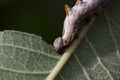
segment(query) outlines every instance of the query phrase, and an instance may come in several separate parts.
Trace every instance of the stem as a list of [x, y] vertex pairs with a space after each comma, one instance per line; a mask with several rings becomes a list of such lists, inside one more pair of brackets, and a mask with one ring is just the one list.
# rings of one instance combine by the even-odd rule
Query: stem
[[47, 76], [46, 80], [54, 80], [55, 78], [61, 70], [68, 60], [72, 54], [73, 52], [79, 44], [86, 34], [90, 28], [91, 25], [92, 27], [93, 22], [94, 22], [96, 17], [94, 16], [93, 15], [89, 23], [83, 27], [83, 28], [78, 35], [78, 38], [74, 40], [74, 41], [71, 45], [63, 54], [61, 58], [57, 64], [53, 69], [51, 73]]

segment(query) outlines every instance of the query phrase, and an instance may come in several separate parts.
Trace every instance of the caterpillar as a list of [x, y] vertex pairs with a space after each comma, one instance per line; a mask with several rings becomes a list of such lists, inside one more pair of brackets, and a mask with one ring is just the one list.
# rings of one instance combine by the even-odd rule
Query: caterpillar
[[77, 0], [75, 5], [71, 8], [67, 5], [65, 5], [65, 7], [66, 17], [64, 21], [62, 35], [61, 37], [56, 38], [54, 42], [53, 43], [54, 50], [57, 51], [63, 48], [71, 43], [74, 39], [78, 32], [78, 26], [79, 26], [78, 24], [84, 19], [88, 16], [93, 14], [94, 13], [102, 7], [109, 1], [107, 0]]

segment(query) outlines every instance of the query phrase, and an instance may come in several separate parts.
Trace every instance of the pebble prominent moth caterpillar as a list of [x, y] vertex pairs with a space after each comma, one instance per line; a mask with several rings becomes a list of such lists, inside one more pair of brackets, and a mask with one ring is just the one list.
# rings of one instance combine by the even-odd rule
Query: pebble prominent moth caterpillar
[[65, 5], [66, 17], [64, 21], [63, 28], [63, 32], [61, 33], [63, 33], [61, 37], [56, 38], [53, 44], [54, 50], [57, 51], [68, 45], [72, 42], [76, 35], [78, 31], [78, 25], [79, 27], [78, 23], [84, 19], [89, 15], [91, 15], [101, 8], [102, 7], [109, 1], [107, 0], [77, 0], [75, 5], [71, 8], [67, 5]]

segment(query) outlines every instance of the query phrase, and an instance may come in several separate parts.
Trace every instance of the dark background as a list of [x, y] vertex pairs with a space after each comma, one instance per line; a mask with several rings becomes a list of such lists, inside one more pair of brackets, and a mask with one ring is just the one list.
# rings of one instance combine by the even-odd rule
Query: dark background
[[66, 4], [70, 4], [68, 5], [73, 6], [75, 2], [75, 0], [0, 0], [0, 30], [14, 30], [26, 32], [34, 34], [41, 36], [42, 36], [43, 40], [45, 40], [47, 43], [52, 44], [52, 43], [56, 37], [60, 36], [62, 31], [63, 23], [65, 16], [64, 5]]

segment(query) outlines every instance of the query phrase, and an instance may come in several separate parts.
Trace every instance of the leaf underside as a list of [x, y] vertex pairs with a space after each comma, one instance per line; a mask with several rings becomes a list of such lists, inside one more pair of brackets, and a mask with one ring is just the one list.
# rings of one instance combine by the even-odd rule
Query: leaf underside
[[[120, 15], [119, 17], [120, 10], [119, 6], [120, 2], [119, 0], [110, 0], [106, 8], [103, 12], [102, 14], [98, 15], [97, 19], [96, 20], [91, 29], [85, 37], [81, 44], [79, 45], [72, 56], [69, 60], [65, 65], [59, 74], [56, 78], [56, 80], [120, 80], [120, 42], [119, 44], [120, 38]], [[42, 38], [31, 34], [15, 31], [6, 31], [0, 32], [0, 80], [45, 80], [46, 77], [51, 71], [59, 60], [61, 56], [54, 52], [51, 46], [50, 46], [41, 39]]]
[[56, 63], [60, 58], [60, 56], [52, 50], [52, 47], [45, 43], [41, 38], [41, 37], [36, 36], [32, 34], [22, 33], [24, 32], [12, 31], [7, 31], [0, 32], [0, 80], [45, 80], [46, 76], [50, 73], [52, 69], [56, 64]]
[[120, 0], [110, 0], [106, 8], [102, 13], [103, 14], [98, 15], [96, 20], [92, 27], [85, 37], [84, 39], [74, 52], [74, 53], [70, 59], [61, 71], [56, 79], [57, 80], [120, 80], [120, 41], [120, 15], [119, 17], [120, 10], [119, 6], [120, 2]]

